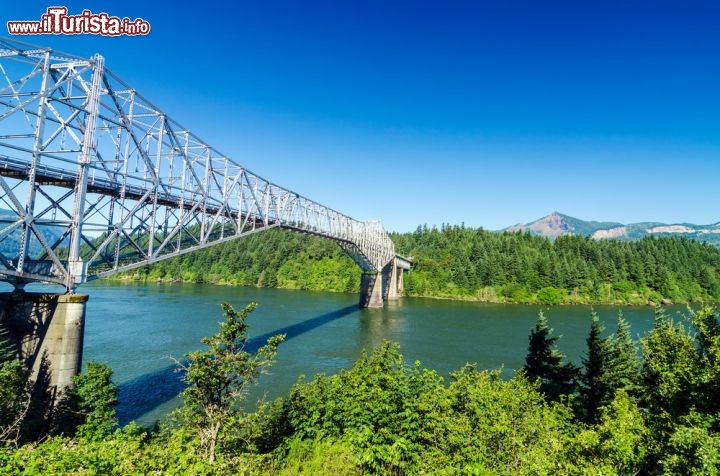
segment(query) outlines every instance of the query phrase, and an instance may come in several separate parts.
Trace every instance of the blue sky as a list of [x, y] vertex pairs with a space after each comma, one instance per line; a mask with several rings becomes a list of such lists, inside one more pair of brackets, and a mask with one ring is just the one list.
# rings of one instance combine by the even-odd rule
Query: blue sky
[[[497, 229], [538, 218], [556, 210], [583, 219], [628, 222], [648, 221], [710, 223], [720, 222], [720, 27], [720, 5], [715, 2], [525, 1], [332, 1], [144, 2], [130, 1], [112, 3], [91, 1], [62, 3], [74, 15], [85, 9], [121, 17], [142, 18], [151, 23], [151, 34], [141, 37], [108, 38], [89, 35], [24, 37], [19, 39], [79, 55], [104, 54], [108, 67], [166, 112], [216, 148], [266, 178], [359, 219], [381, 219], [388, 230], [411, 231], [418, 225], [448, 223]], [[3, 4], [3, 20], [38, 20], [50, 4], [31, 2]]]

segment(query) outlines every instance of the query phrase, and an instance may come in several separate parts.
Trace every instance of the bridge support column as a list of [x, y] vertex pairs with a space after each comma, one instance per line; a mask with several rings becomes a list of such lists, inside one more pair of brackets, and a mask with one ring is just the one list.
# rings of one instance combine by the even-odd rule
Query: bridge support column
[[72, 378], [81, 371], [85, 315], [87, 295], [65, 294], [19, 293], [0, 293], [0, 321], [7, 329], [12, 340], [16, 343], [19, 355], [32, 369], [32, 379], [39, 385], [47, 385], [49, 389], [54, 389], [56, 394], [72, 384]]
[[403, 269], [397, 267], [397, 259], [393, 258], [379, 273], [366, 273], [362, 274], [360, 304], [360, 308], [378, 308], [383, 307], [385, 300], [396, 300], [401, 296], [403, 288]]
[[386, 293], [386, 299], [395, 300], [399, 298], [398, 279], [398, 274], [402, 275], [402, 270], [398, 271], [395, 257], [394, 259], [387, 265], [383, 271], [385, 285]]
[[404, 290], [404, 270], [399, 268], [396, 268], [397, 272], [397, 288], [398, 296], [401, 296]]
[[384, 273], [380, 272], [381, 273], [363, 273], [361, 280], [361, 287], [359, 308], [382, 308], [384, 303], [383, 296], [383, 277]]

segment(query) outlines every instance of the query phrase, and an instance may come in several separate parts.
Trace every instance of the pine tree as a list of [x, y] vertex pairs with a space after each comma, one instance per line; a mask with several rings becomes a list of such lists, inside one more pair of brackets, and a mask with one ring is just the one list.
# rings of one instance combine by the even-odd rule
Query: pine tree
[[606, 374], [606, 382], [609, 389], [614, 395], [618, 390], [623, 390], [631, 396], [637, 395], [639, 388], [638, 381], [639, 383], [641, 365], [638, 355], [637, 347], [631, 336], [630, 325], [624, 318], [620, 311], [617, 320], [617, 332], [614, 338], [611, 342], [611, 356]]
[[656, 309], [654, 328], [642, 340], [644, 361], [642, 366], [641, 377], [643, 388], [643, 403], [650, 411], [652, 415], [661, 417], [667, 421], [676, 421], [680, 417], [687, 414], [696, 402], [695, 385], [698, 374], [698, 353], [694, 336], [680, 323], [675, 323], [667, 316], [662, 308]]
[[527, 377], [531, 380], [536, 380], [547, 374], [547, 368], [560, 364], [561, 358], [557, 352], [553, 352], [553, 347], [558, 338], [550, 336], [552, 331], [549, 327], [544, 313], [540, 310], [535, 327], [530, 333], [528, 352], [524, 369]]
[[599, 415], [599, 408], [610, 401], [613, 393], [608, 385], [607, 375], [612, 357], [612, 348], [610, 339], [606, 337], [600, 337], [605, 328], [600, 322], [597, 314], [593, 311], [589, 336], [586, 341], [588, 347], [586, 356], [582, 359], [583, 365], [583, 370], [580, 376], [580, 399], [582, 415], [587, 423], [594, 423], [598, 421]]
[[718, 414], [720, 410], [720, 372], [720, 323], [717, 310], [709, 306], [705, 306], [696, 312], [690, 313], [693, 326], [696, 331], [695, 336], [696, 337], [698, 376], [696, 380], [697, 406], [708, 414]]
[[564, 356], [556, 347], [555, 343], [559, 338], [552, 335], [552, 331], [549, 327], [544, 313], [540, 310], [535, 328], [530, 333], [528, 351], [524, 368], [525, 374], [530, 381], [539, 381], [541, 390], [549, 400], [556, 400], [562, 395], [572, 394], [574, 390], [574, 382], [578, 371], [571, 363], [563, 364]]

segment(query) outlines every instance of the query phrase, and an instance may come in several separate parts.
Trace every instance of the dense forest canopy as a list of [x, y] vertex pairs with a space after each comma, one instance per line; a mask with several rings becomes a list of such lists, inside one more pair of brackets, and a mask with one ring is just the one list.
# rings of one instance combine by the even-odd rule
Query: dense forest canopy
[[[673, 302], [717, 301], [720, 297], [720, 250], [711, 245], [679, 237], [648, 237], [638, 241], [595, 240], [581, 236], [562, 236], [553, 241], [528, 233], [496, 233], [477, 228], [444, 225], [440, 228], [423, 226], [410, 233], [391, 233], [398, 254], [412, 257], [415, 266], [405, 279], [405, 295], [504, 302], [555, 304], [564, 303], [612, 303], [639, 304]], [[273, 229], [156, 264], [122, 276], [123, 279], [158, 280], [242, 285], [342, 292], [358, 292], [361, 270], [334, 242], [316, 237]]]
[[650, 237], [637, 241], [596, 240], [580, 236], [562, 236], [553, 241], [527, 233], [497, 233], [459, 226], [444, 226], [440, 229], [419, 227], [415, 232], [391, 235], [399, 252], [414, 256], [415, 267], [406, 281], [406, 292], [410, 295], [425, 295], [519, 302], [539, 302], [549, 304], [564, 302], [605, 302], [634, 303], [659, 302], [664, 299], [675, 301], [714, 300], [720, 297], [720, 250], [711, 245], [678, 237], [658, 238]]

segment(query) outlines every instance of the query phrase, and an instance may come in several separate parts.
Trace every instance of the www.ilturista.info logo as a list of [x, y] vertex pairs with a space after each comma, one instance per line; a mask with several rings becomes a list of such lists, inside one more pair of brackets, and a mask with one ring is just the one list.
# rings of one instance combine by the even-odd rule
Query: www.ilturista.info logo
[[60, 34], [92, 34], [110, 36], [131, 35], [147, 35], [150, 31], [150, 24], [141, 18], [131, 20], [126, 17], [122, 19], [116, 16], [110, 16], [106, 13], [95, 14], [86, 9], [80, 15], [68, 15], [67, 7], [48, 7], [46, 13], [42, 15], [40, 21], [7, 21], [8, 33], [15, 35]]

